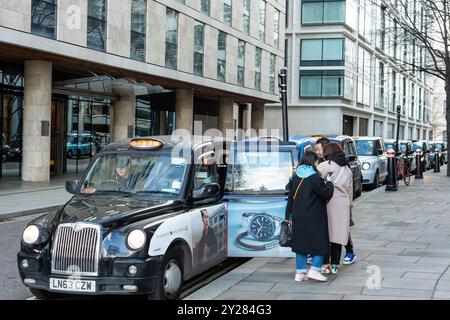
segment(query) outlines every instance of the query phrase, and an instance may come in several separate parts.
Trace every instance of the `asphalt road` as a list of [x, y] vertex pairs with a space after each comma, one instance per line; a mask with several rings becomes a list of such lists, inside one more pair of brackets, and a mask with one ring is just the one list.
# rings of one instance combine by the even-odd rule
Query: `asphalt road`
[[35, 215], [9, 221], [0, 222], [0, 300], [23, 300], [32, 297], [31, 293], [29, 291], [22, 283], [20, 279], [17, 267], [17, 262], [16, 255], [20, 249], [20, 238], [23, 230], [26, 224], [39, 215]]

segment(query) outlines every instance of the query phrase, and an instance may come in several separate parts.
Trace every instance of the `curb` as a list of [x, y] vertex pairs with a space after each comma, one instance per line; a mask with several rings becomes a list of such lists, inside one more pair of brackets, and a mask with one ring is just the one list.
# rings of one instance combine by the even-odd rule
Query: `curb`
[[2, 222], [16, 218], [28, 216], [41, 213], [42, 214], [44, 214], [50, 211], [61, 208], [64, 204], [60, 204], [62, 205], [58, 205], [40, 208], [23, 211], [13, 212], [12, 213], [0, 214], [0, 222]]

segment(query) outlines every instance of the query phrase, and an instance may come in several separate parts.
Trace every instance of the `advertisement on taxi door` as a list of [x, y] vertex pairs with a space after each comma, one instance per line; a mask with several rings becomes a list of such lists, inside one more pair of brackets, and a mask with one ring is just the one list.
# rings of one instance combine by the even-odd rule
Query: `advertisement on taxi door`
[[284, 198], [270, 197], [259, 197], [256, 199], [246, 198], [236, 199], [231, 198], [227, 204], [228, 208], [228, 256], [235, 257], [292, 257], [293, 255], [291, 248], [281, 247], [279, 245], [280, 227], [285, 215], [286, 200]]

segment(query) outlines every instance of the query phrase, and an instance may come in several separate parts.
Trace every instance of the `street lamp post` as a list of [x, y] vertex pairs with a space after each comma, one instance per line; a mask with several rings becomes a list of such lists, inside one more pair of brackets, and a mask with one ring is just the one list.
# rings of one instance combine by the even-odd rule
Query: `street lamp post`
[[286, 143], [289, 139], [288, 118], [287, 94], [287, 69], [288, 68], [284, 67], [280, 70], [279, 77], [279, 78], [280, 99], [282, 103], [282, 112], [283, 132], [283, 139]]
[[396, 136], [395, 151], [398, 156], [400, 150], [399, 149], [399, 140], [400, 128], [401, 110], [401, 105], [397, 105], [397, 131]]

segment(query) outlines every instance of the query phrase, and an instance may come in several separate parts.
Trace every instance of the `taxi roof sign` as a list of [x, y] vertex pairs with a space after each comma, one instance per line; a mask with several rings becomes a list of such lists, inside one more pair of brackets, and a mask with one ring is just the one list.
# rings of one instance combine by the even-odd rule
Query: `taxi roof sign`
[[164, 142], [158, 139], [137, 138], [130, 141], [129, 146], [134, 149], [145, 150], [152, 150], [160, 148], [164, 145]]
[[259, 141], [264, 142], [279, 142], [282, 140], [277, 137], [269, 136], [265, 137], [263, 137], [259, 138]]

